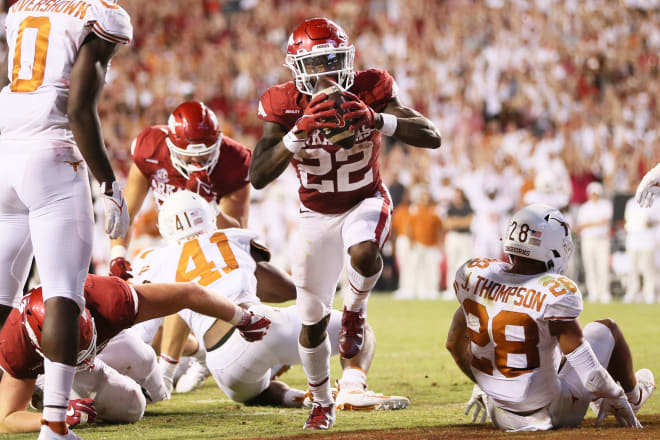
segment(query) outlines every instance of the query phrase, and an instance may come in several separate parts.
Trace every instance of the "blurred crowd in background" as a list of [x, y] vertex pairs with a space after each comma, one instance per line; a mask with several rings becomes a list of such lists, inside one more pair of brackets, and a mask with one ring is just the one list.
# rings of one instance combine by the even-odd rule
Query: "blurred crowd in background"
[[[644, 211], [628, 202], [643, 173], [660, 160], [660, 0], [427, 0], [245, 0], [239, 1], [199, 0], [121, 1], [132, 17], [136, 39], [129, 48], [122, 49], [114, 59], [100, 106], [105, 137], [117, 170], [128, 172], [131, 140], [146, 126], [165, 123], [173, 107], [188, 99], [202, 100], [215, 110], [222, 123], [224, 133], [253, 148], [262, 131], [256, 108], [260, 94], [272, 85], [292, 79], [290, 71], [283, 66], [288, 34], [305, 18], [325, 15], [344, 27], [356, 49], [356, 69], [379, 68], [389, 71], [398, 83], [401, 100], [431, 118], [442, 132], [443, 147], [431, 152], [389, 142], [381, 153], [381, 170], [396, 205], [392, 239], [384, 251], [388, 264], [380, 288], [394, 290], [397, 298], [434, 298], [451, 289], [453, 270], [469, 256], [501, 257], [500, 240], [508, 215], [525, 203], [544, 202], [560, 207], [569, 217], [578, 246], [569, 275], [580, 281], [589, 300], [606, 302], [617, 296], [627, 301], [655, 301], [660, 291], [660, 279], [653, 279], [660, 266], [660, 206]], [[253, 191], [250, 226], [260, 231], [275, 254], [276, 262], [286, 268], [292, 255], [297, 213], [297, 180], [292, 170], [262, 191]], [[105, 248], [95, 254], [101, 259]]]

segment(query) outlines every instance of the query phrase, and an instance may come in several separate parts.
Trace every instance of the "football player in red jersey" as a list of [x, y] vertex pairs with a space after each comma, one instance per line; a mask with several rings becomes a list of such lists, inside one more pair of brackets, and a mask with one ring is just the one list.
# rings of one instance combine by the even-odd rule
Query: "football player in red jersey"
[[[139, 134], [131, 145], [131, 154], [134, 162], [130, 169], [125, 191], [127, 207], [132, 221], [137, 214], [151, 188], [158, 209], [169, 194], [184, 188], [199, 194], [208, 201], [217, 203], [217, 223], [220, 228], [247, 226], [249, 207], [249, 186], [247, 177], [251, 156], [248, 148], [222, 133], [215, 113], [201, 102], [189, 101], [177, 106], [168, 119], [168, 124], [148, 127]], [[129, 234], [111, 242], [110, 274], [128, 279], [132, 276], [130, 263], [127, 259], [127, 250], [130, 238]], [[177, 356], [187, 335], [187, 329], [177, 324], [178, 320], [166, 319], [161, 347], [165, 359]]]
[[[92, 362], [97, 350], [101, 350], [109, 340], [120, 332], [136, 323], [172, 314], [187, 308], [232, 323], [246, 340], [257, 341], [264, 337], [271, 322], [263, 316], [244, 310], [224, 297], [193, 283], [145, 284], [133, 286], [116, 277], [88, 275], [84, 287], [86, 305], [79, 319], [80, 348], [77, 361], [78, 367]], [[39, 286], [24, 297], [19, 308], [12, 311], [0, 334], [0, 366], [5, 373], [0, 381], [0, 432], [26, 432], [39, 431], [41, 414], [25, 411], [31, 398], [36, 377], [43, 372], [42, 333], [44, 306], [42, 290]]]
[[[183, 189], [187, 189], [199, 194], [208, 201], [218, 203], [218, 227], [246, 227], [249, 208], [249, 198], [248, 171], [251, 158], [250, 149], [222, 134], [215, 113], [201, 102], [190, 101], [179, 105], [170, 116], [167, 125], [157, 125], [146, 128], [136, 137], [131, 146], [131, 154], [134, 162], [130, 169], [125, 191], [126, 201], [131, 219], [138, 213], [150, 188], [153, 193], [158, 208], [170, 193]], [[112, 241], [111, 261], [110, 265], [112, 274], [126, 279], [130, 278], [130, 266], [126, 260], [126, 250], [130, 239], [128, 236]]]
[[[300, 181], [299, 195], [301, 203], [299, 250], [293, 265], [293, 276], [297, 289], [297, 303], [303, 324], [299, 340], [299, 351], [315, 404], [304, 428], [327, 429], [335, 422], [334, 405], [330, 392], [329, 369], [330, 345], [326, 332], [334, 291], [347, 253], [351, 257], [347, 268], [351, 291], [345, 296], [340, 340], [340, 354], [349, 359], [360, 350], [363, 340], [367, 298], [379, 277], [383, 266], [379, 251], [389, 234], [391, 211], [390, 197], [380, 178], [378, 159], [383, 134], [395, 137], [404, 143], [425, 148], [438, 148], [441, 143], [440, 135], [431, 121], [399, 101], [395, 81], [387, 72], [374, 69], [354, 72], [353, 67], [354, 49], [344, 31], [336, 23], [324, 18], [313, 18], [304, 22], [290, 35], [285, 64], [294, 72], [295, 80], [269, 88], [259, 102], [258, 116], [264, 121], [263, 134], [255, 149], [250, 169], [250, 179], [255, 188], [262, 188], [281, 174], [291, 162], [295, 167]], [[317, 79], [322, 76], [331, 77], [343, 90], [347, 101], [340, 105], [344, 121], [357, 133], [353, 148], [344, 149], [330, 143], [318, 129], [339, 127], [338, 123], [327, 121], [339, 115], [335, 104], [322, 93], [312, 98]]]

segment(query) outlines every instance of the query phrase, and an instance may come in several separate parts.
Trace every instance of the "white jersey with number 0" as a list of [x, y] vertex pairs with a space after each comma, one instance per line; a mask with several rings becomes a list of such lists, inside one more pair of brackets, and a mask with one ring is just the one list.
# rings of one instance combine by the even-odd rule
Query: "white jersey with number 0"
[[569, 279], [557, 274], [547, 273], [532, 275], [523, 275], [507, 272], [511, 265], [495, 259], [481, 258], [468, 261], [457, 271], [454, 288], [466, 318], [473, 359], [471, 367], [481, 389], [501, 407], [510, 411], [523, 412], [539, 409], [549, 404], [560, 393], [560, 384], [557, 371], [561, 357], [557, 338], [550, 334], [548, 322], [552, 320], [571, 320], [578, 317], [583, 307], [581, 294], [575, 284]]
[[132, 28], [128, 14], [111, 0], [19, 0], [9, 8], [5, 23], [8, 48], [8, 71], [9, 83], [0, 94], [0, 139], [15, 141], [53, 140], [73, 143], [74, 139], [68, 123], [67, 112], [70, 73], [83, 43], [91, 33], [111, 43], [128, 44], [132, 37]]

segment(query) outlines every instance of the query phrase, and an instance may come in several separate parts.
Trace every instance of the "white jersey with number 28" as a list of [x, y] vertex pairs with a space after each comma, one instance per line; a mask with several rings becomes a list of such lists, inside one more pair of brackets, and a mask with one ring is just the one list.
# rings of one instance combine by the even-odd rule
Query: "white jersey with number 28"
[[507, 272], [511, 265], [498, 260], [487, 258], [471, 259], [458, 269], [454, 286], [456, 294], [465, 315], [473, 358], [471, 368], [481, 389], [501, 407], [510, 411], [523, 412], [539, 409], [546, 406], [559, 394], [560, 386], [557, 370], [561, 357], [557, 338], [550, 334], [549, 321], [558, 320], [571, 320], [578, 317], [583, 308], [582, 297], [576, 285], [569, 279], [558, 274], [546, 273], [531, 275], [523, 275]]

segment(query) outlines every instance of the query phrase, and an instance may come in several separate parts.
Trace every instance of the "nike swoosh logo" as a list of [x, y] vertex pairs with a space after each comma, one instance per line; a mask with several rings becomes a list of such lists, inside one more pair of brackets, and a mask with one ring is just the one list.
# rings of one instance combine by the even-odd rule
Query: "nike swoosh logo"
[[68, 408], [67, 413], [66, 411], [66, 416], [73, 417], [75, 414], [75, 412], [73, 408]]

